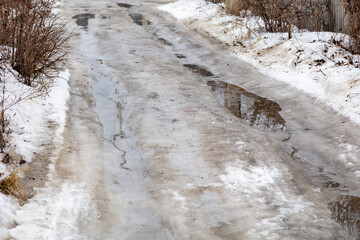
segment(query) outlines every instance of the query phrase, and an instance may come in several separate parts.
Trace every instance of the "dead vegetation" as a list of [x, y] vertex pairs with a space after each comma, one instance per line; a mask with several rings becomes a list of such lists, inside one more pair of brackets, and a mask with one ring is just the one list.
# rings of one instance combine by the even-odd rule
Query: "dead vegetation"
[[3, 194], [8, 195], [14, 196], [15, 197], [22, 201], [26, 201], [26, 194], [25, 189], [21, 183], [20, 184], [20, 180], [18, 176], [18, 172], [15, 170], [8, 176], [2, 180], [0, 182], [0, 190]]
[[[329, 31], [331, 23], [330, 16], [334, 14], [331, 9], [331, 2], [328, 0], [259, 0], [210, 0], [211, 2], [218, 3], [224, 3], [226, 11], [228, 14], [238, 15], [242, 12], [246, 12], [250, 11], [253, 15], [258, 16], [263, 21], [266, 31], [271, 32], [287, 32], [290, 39], [292, 36], [293, 25], [300, 29], [307, 29], [313, 31]], [[341, 32], [350, 35], [350, 41], [338, 44], [350, 51], [359, 54], [360, 52], [360, 0], [347, 0], [342, 2], [346, 12], [343, 21], [346, 28]]]
[[360, 0], [347, 0], [349, 1], [344, 1], [344, 7], [348, 13], [349, 15], [346, 26], [346, 31], [349, 36], [351, 36], [350, 45], [350, 50], [358, 54], [360, 53]]
[[51, 86], [53, 77], [56, 76], [55, 72], [59, 69], [66, 59], [66, 42], [70, 36], [67, 32], [66, 25], [51, 13], [54, 5], [54, 0], [23, 0], [19, 1], [7, 0], [0, 0], [0, 15], [1, 37], [0, 41], [8, 47], [7, 56], [3, 56], [3, 58], [10, 60], [11, 66], [19, 74], [19, 78], [25, 84], [29, 86], [37, 86], [40, 91], [47, 91]]
[[240, 12], [245, 11], [250, 11], [254, 15], [260, 17], [265, 26], [265, 30], [269, 32], [288, 32], [288, 37], [292, 38], [292, 27], [295, 26], [299, 28], [305, 28], [319, 31], [326, 28], [326, 13], [328, 9], [327, 0], [310, 0], [306, 1], [296, 0], [266, 0], [268, 1], [260, 0], [225, 0], [226, 8], [227, 12], [232, 14], [239, 15]]

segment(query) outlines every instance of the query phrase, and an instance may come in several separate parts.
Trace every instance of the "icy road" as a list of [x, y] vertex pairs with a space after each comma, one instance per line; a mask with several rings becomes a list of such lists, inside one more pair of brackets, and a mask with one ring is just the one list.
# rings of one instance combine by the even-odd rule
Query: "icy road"
[[227, 47], [195, 29], [190, 29], [165, 12], [160, 11], [157, 7], [172, 1], [150, 0], [125, 1], [101, 0], [64, 0], [61, 16], [72, 20], [75, 30], [70, 57], [71, 94], [64, 148], [46, 188], [30, 201], [29, 206], [38, 206], [35, 211], [25, 207], [23, 215], [33, 214], [11, 231], [15, 239], [128, 239], [136, 240], [193, 239], [358, 239], [360, 226], [360, 128], [309, 97], [285, 84], [259, 73], [255, 68], [233, 56]]

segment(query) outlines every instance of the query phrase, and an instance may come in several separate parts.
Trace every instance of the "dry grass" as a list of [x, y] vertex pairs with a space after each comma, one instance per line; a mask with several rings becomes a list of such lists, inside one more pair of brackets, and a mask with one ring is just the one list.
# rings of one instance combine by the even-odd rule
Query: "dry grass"
[[9, 176], [4, 179], [0, 181], [0, 190], [3, 194], [8, 195], [14, 196], [15, 197], [22, 201], [26, 201], [26, 192], [24, 187], [21, 183], [16, 170], [9, 175]]

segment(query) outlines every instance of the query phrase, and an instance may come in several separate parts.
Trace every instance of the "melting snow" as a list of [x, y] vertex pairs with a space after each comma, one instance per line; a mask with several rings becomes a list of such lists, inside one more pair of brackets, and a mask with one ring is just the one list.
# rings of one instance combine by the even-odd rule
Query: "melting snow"
[[243, 13], [243, 17], [230, 16], [226, 14], [222, 6], [201, 0], [180, 0], [176, 2], [161, 6], [161, 10], [169, 12], [178, 19], [183, 21], [192, 27], [206, 32], [224, 42], [242, 59], [251, 63], [262, 72], [288, 84], [314, 97], [329, 106], [336, 111], [349, 118], [355, 123], [360, 124], [360, 67], [360, 56], [345, 51], [333, 43], [333, 38], [338, 40], [342, 37], [329, 32], [311, 32], [295, 29], [294, 37], [288, 41], [286, 33], [269, 33], [264, 31], [263, 24], [259, 18], [250, 16]]

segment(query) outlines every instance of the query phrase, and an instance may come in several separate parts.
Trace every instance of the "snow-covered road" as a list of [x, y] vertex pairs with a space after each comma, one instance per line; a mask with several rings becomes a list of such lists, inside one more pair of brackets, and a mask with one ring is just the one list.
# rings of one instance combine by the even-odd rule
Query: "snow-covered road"
[[232, 55], [225, 46], [203, 33], [191, 30], [157, 7], [170, 1], [141, 0], [119, 3], [112, 0], [64, 0], [61, 14], [79, 25], [72, 40], [69, 113], [64, 147], [46, 187], [18, 212], [18, 225], [11, 230], [11, 236], [17, 239], [64, 239], [133, 239], [137, 240], [164, 239], [357, 239], [359, 222], [360, 128], [292, 87], [259, 73], [255, 68]]

